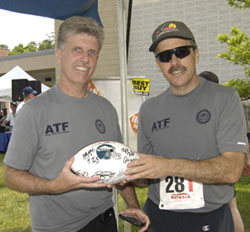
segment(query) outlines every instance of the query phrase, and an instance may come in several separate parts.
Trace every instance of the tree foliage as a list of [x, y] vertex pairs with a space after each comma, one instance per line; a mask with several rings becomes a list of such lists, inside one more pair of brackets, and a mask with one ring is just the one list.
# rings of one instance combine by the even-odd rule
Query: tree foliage
[[236, 8], [243, 9], [250, 8], [250, 0], [228, 0], [229, 5], [234, 7]]
[[236, 89], [238, 92], [242, 100], [248, 99], [250, 96], [250, 79], [248, 78], [244, 78], [246, 79], [234, 79], [229, 81], [225, 83], [223, 83], [223, 85], [228, 86], [230, 86]]
[[[216, 56], [222, 58], [223, 58], [230, 62], [234, 64], [243, 66], [245, 73], [244, 73], [246, 78], [242, 79], [233, 79], [223, 84], [232, 87], [237, 90], [242, 100], [243, 99], [248, 99], [250, 96], [250, 38], [243, 32], [235, 26], [232, 26], [230, 35], [227, 33], [223, 34], [219, 34], [217, 37], [218, 41], [227, 45], [226, 51], [221, 53]], [[229, 5], [238, 9], [242, 10], [250, 7], [250, 0], [228, 0]]]
[[0, 48], [8, 50], [8, 48], [9, 50], [8, 45], [4, 44], [0, 44]]
[[55, 37], [54, 33], [50, 33], [52, 34], [47, 35], [48, 38], [39, 43], [38, 50], [38, 51], [50, 49], [55, 48]]
[[25, 46], [22, 44], [21, 43], [14, 47], [14, 48], [10, 53], [9, 51], [9, 55], [13, 55], [26, 53], [33, 52], [37, 51], [37, 44], [33, 41], [31, 42]]
[[224, 43], [228, 45], [226, 51], [221, 53], [216, 56], [222, 58], [223, 58], [230, 62], [234, 64], [244, 66], [245, 76], [250, 78], [250, 38], [243, 32], [235, 26], [233, 27], [232, 28], [230, 36], [228, 33], [224, 34], [219, 34], [217, 37], [220, 43]]
[[25, 46], [22, 44], [21, 43], [16, 46], [15, 46], [13, 50], [9, 52], [9, 55], [13, 55], [26, 53], [39, 51], [44, 50], [51, 49], [55, 47], [55, 38], [54, 33], [50, 33], [52, 34], [46, 36], [49, 37], [38, 44], [34, 41], [32, 41]]

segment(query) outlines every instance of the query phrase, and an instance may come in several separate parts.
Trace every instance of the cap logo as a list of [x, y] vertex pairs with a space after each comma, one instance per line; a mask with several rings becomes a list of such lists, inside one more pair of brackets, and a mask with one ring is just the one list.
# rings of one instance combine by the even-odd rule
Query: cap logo
[[177, 24], [172, 23], [168, 25], [169, 26], [163, 25], [156, 33], [157, 37], [158, 37], [163, 33], [170, 31], [175, 30], [177, 26], [175, 25]]

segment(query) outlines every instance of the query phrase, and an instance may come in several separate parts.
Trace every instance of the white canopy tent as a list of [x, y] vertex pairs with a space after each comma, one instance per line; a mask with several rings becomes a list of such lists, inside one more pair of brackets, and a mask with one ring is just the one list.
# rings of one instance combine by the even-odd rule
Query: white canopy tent
[[[15, 79], [26, 79], [29, 81], [33, 81], [37, 80], [35, 79], [27, 73], [20, 67], [18, 66], [16, 66], [7, 73], [0, 77], [0, 101], [2, 102], [7, 101], [11, 101], [12, 97], [12, 80]], [[49, 89], [50, 88], [43, 84], [41, 86], [41, 91], [43, 92]]]

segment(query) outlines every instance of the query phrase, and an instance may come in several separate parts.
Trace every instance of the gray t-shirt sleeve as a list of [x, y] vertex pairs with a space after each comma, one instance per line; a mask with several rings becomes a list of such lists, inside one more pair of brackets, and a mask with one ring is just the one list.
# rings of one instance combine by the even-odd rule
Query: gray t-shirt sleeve
[[231, 95], [227, 100], [224, 105], [220, 115], [220, 120], [219, 120], [217, 136], [218, 146], [220, 153], [227, 152], [246, 152], [246, 145], [245, 147], [246, 139], [246, 133], [247, 135], [246, 127], [246, 123], [244, 119], [244, 115], [242, 107], [238, 93], [234, 90]]

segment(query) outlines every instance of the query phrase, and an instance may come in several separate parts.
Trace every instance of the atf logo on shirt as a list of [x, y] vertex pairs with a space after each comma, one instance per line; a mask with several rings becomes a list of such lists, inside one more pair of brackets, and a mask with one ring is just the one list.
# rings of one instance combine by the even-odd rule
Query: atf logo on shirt
[[165, 129], [169, 127], [170, 122], [170, 118], [167, 118], [153, 122], [152, 128], [152, 132], [162, 130], [160, 129]]
[[67, 133], [69, 132], [69, 122], [60, 122], [58, 123], [54, 123], [49, 125], [48, 124], [45, 132], [45, 136], [54, 135], [56, 134]]

